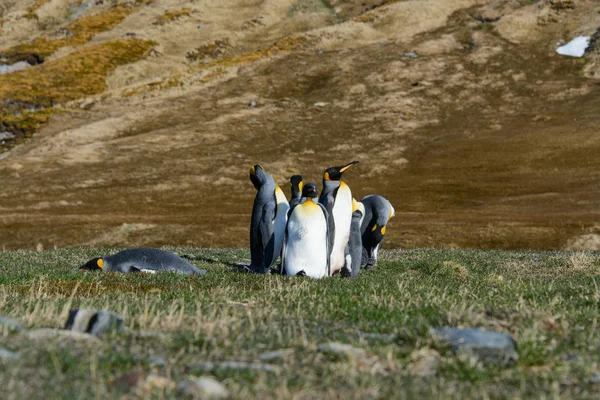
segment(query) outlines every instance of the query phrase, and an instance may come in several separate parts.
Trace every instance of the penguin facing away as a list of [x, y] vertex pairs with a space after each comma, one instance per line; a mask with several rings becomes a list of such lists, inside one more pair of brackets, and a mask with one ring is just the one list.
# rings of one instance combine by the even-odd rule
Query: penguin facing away
[[302, 195], [305, 199], [290, 210], [290, 214], [285, 232], [284, 243], [282, 255], [282, 273], [292, 276], [306, 276], [318, 279], [330, 276], [329, 265], [329, 256], [330, 252], [329, 245], [328, 214], [324, 206], [315, 201], [318, 195], [317, 185], [313, 183], [308, 183], [303, 186]]
[[89, 261], [78, 269], [83, 270], [96, 270], [122, 272], [122, 273], [139, 272], [153, 273], [162, 272], [176, 272], [186, 274], [205, 274], [206, 271], [198, 268], [175, 254], [165, 250], [148, 248], [135, 248], [121, 251], [106, 257], [97, 257]]
[[294, 175], [290, 178], [291, 192], [291, 196], [289, 204], [291, 210], [296, 204], [301, 203], [302, 197], [302, 191], [303, 185], [302, 176], [298, 175]]
[[275, 183], [272, 177], [259, 165], [255, 165], [250, 168], [250, 179], [257, 191], [253, 206], [250, 230], [251, 270], [258, 273], [268, 273], [280, 254], [283, 242], [283, 236], [287, 219], [287, 213], [289, 209], [289, 204], [282, 191]]
[[367, 195], [360, 201], [364, 206], [365, 211], [363, 220], [361, 224], [361, 231], [363, 251], [361, 268], [371, 269], [377, 264], [377, 255], [386, 232], [386, 228], [389, 221], [395, 214], [395, 210], [389, 201], [381, 196], [377, 195]]
[[346, 252], [345, 268], [342, 271], [342, 276], [349, 276], [354, 278], [360, 273], [363, 251], [361, 233], [361, 223], [363, 219], [365, 209], [363, 204], [353, 199], [353, 208], [349, 240]]
[[323, 175], [323, 190], [319, 198], [319, 202], [324, 205], [329, 214], [329, 228], [333, 233], [333, 242], [329, 244], [331, 249], [330, 270], [331, 274], [338, 272], [345, 266], [345, 250], [349, 239], [352, 210], [352, 196], [350, 188], [342, 180], [342, 174], [359, 161], [354, 161], [342, 166], [328, 168]]

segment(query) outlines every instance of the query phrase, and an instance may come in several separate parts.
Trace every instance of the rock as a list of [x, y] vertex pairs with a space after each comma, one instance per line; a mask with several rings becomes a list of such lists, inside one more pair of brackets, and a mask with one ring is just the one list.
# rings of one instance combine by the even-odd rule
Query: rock
[[316, 107], [323, 107], [327, 105], [329, 103], [323, 102], [315, 102], [313, 105]]
[[0, 348], [0, 362], [7, 362], [20, 360], [20, 355], [14, 352], [4, 349], [5, 348]]
[[431, 336], [435, 339], [450, 345], [453, 351], [458, 352], [469, 352], [478, 357], [482, 361], [487, 364], [497, 364], [506, 365], [518, 360], [518, 355], [513, 338], [507, 334], [489, 331], [477, 328], [459, 328], [445, 327], [443, 328], [432, 328], [430, 331]]
[[1, 132], [0, 133], [0, 140], [12, 140], [16, 138], [16, 135], [11, 132], [5, 131]]
[[79, 309], [75, 308], [70, 310], [68, 318], [65, 325], [65, 329], [80, 332], [89, 333], [93, 335], [98, 336], [111, 331], [119, 331], [123, 329], [123, 320], [121, 316], [106, 310], [99, 310]]
[[226, 399], [230, 396], [226, 388], [222, 384], [212, 377], [200, 377], [198, 378], [190, 378], [180, 381], [177, 385], [175, 390], [177, 395], [188, 398], [209, 399]]
[[251, 107], [256, 107], [258, 103], [256, 102], [258, 101], [253, 101], [255, 100], [251, 101], [248, 105]]
[[408, 52], [403, 55], [403, 58], [414, 59], [415, 59], [419, 56], [414, 52]]
[[114, 378], [113, 382], [113, 386], [117, 388], [120, 392], [128, 392], [139, 385], [143, 380], [144, 376], [142, 372], [137, 371], [133, 371], [128, 373]]
[[600, 372], [598, 372], [588, 379], [589, 384], [590, 383], [600, 383]]
[[8, 317], [0, 316], [0, 332], [4, 331], [11, 332], [17, 332], [22, 330], [22, 325], [21, 327], [20, 323], [13, 319]]
[[27, 338], [35, 341], [50, 340], [66, 341], [85, 342], [91, 344], [101, 344], [102, 342], [96, 337], [92, 335], [75, 331], [54, 329], [50, 328], [42, 328], [28, 331], [24, 334]]
[[412, 352], [410, 356], [412, 362], [407, 367], [407, 369], [411, 375], [420, 377], [431, 376], [437, 374], [437, 369], [439, 366], [441, 360], [441, 356], [436, 350], [424, 348]]
[[164, 377], [156, 375], [148, 375], [143, 381], [139, 381], [135, 387], [135, 393], [138, 397], [143, 398], [152, 398], [152, 392], [156, 390], [162, 391], [175, 389], [176, 386], [174, 381]]
[[279, 373], [279, 367], [270, 364], [258, 363], [254, 362], [252, 363], [237, 361], [227, 361], [225, 362], [201, 362], [189, 365], [188, 368], [191, 371], [210, 371], [218, 369], [243, 370], [249, 370], [266, 372]]
[[282, 349], [280, 350], [272, 351], [264, 353], [259, 356], [259, 360], [262, 361], [271, 361], [284, 359], [289, 356], [295, 352], [291, 349]]
[[162, 367], [167, 365], [167, 362], [163, 357], [154, 355], [147, 358], [146, 361], [148, 365], [156, 367]]
[[319, 346], [319, 351], [323, 353], [349, 359], [355, 359], [365, 357], [366, 353], [363, 349], [357, 348], [350, 345], [337, 342], [329, 342]]
[[358, 334], [359, 338], [363, 339], [372, 340], [379, 340], [383, 341], [390, 342], [394, 341], [397, 337], [399, 335], [395, 334], [389, 334], [369, 333], [359, 332]]
[[580, 36], [575, 38], [568, 43], [556, 49], [556, 52], [561, 55], [569, 56], [574, 57], [581, 57], [585, 54], [586, 50], [589, 46], [591, 37], [587, 36]]

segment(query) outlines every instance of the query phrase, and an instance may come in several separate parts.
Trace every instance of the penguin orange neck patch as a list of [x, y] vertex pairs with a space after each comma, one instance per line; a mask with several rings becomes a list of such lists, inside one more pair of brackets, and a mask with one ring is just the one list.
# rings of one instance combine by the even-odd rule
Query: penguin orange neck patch
[[101, 269], [103, 269], [103, 261], [100, 257], [97, 261], [97, 266]]

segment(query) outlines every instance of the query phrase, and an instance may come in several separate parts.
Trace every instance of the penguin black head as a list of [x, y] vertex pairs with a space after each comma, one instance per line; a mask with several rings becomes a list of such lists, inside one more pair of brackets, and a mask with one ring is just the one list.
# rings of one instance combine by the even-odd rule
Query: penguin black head
[[85, 264], [78, 268], [81, 270], [102, 270], [104, 267], [104, 262], [102, 258], [98, 257], [96, 257], [89, 261]]
[[326, 181], [340, 181], [342, 177], [343, 172], [344, 172], [352, 166], [360, 162], [358, 161], [353, 161], [343, 166], [331, 167], [326, 170], [325, 171], [323, 175], [323, 180]]
[[298, 175], [293, 175], [290, 179], [292, 198], [297, 197], [299, 198], [301, 194], [303, 187], [303, 185], [302, 176]]
[[310, 198], [314, 198], [318, 197], [318, 188], [316, 184], [312, 183], [308, 183], [304, 185], [303, 184], [302, 195], [303, 197]]
[[258, 165], [258, 164], [251, 167], [249, 172], [250, 174], [250, 179], [257, 191], [258, 190], [259, 190], [261, 186], [265, 183], [266, 179], [266, 173], [262, 167], [262, 166]]
[[294, 175], [290, 178], [290, 182], [292, 186], [296, 186], [300, 188], [301, 191], [302, 187], [302, 176], [300, 175]]

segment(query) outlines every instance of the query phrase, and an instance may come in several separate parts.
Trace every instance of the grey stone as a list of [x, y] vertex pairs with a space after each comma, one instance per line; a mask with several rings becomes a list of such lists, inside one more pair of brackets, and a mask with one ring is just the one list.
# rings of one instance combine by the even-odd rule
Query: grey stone
[[68, 318], [65, 325], [65, 329], [80, 332], [89, 333], [96, 336], [99, 336], [105, 333], [113, 331], [119, 331], [123, 329], [123, 321], [122, 317], [109, 311], [103, 310], [75, 309], [70, 310]]
[[148, 365], [158, 367], [162, 367], [167, 365], [167, 362], [163, 357], [154, 355], [147, 358], [147, 360], [146, 360]]
[[230, 397], [229, 393], [223, 385], [215, 379], [207, 376], [196, 378], [188, 378], [177, 383], [175, 391], [177, 395], [188, 398], [209, 399], [225, 399]]
[[600, 373], [597, 373], [588, 379], [589, 384], [590, 383], [600, 383]]
[[278, 373], [279, 369], [278, 367], [270, 364], [258, 363], [254, 362], [250, 363], [249, 362], [233, 361], [227, 361], [225, 362], [200, 362], [192, 364], [188, 367], [190, 371], [210, 371], [219, 369], [240, 370], [247, 370], [267, 372]]
[[17, 332], [22, 330], [22, 328], [21, 324], [17, 321], [13, 319], [8, 317], [0, 316], [0, 332], [1, 332], [5, 330], [9, 332]]
[[16, 135], [11, 132], [5, 131], [1, 132], [0, 133], [0, 140], [10, 140], [15, 139]]
[[35, 341], [50, 340], [84, 342], [91, 344], [101, 344], [102, 342], [96, 337], [92, 335], [75, 331], [63, 330], [48, 328], [41, 328], [28, 331], [24, 334], [27, 338]]
[[337, 342], [328, 342], [319, 346], [319, 351], [326, 354], [334, 355], [352, 359], [365, 357], [366, 353], [363, 349], [357, 348], [350, 345]]
[[256, 107], [258, 103], [256, 102], [258, 101], [254, 101], [254, 100], [250, 102], [249, 105], [251, 107]]
[[280, 360], [285, 358], [294, 353], [292, 349], [280, 349], [282, 350], [277, 350], [264, 353], [259, 356], [259, 360], [262, 361], [269, 361]]
[[417, 58], [419, 56], [414, 52], [408, 52], [403, 55], [404, 58], [413, 59]]
[[16, 361], [21, 359], [20, 355], [14, 352], [7, 350], [3, 348], [0, 348], [0, 361], [3, 362]]
[[476, 328], [460, 328], [444, 327], [442, 328], [431, 328], [430, 333], [433, 338], [451, 346], [452, 350], [456, 352], [469, 352], [476, 356], [483, 362], [489, 364], [498, 364], [505, 365], [513, 363], [519, 358], [514, 339], [510, 335]]
[[0, 75], [5, 74], [16, 71], [31, 67], [31, 66], [32, 65], [25, 61], [19, 61], [13, 64], [0, 64]]

